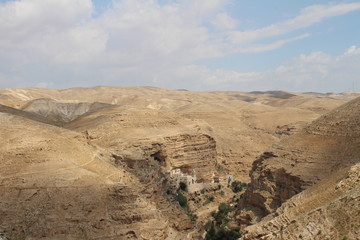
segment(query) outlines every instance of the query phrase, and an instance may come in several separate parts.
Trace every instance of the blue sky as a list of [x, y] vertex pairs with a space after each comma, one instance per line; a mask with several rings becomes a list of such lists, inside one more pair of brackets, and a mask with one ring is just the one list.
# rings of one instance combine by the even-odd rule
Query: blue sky
[[357, 25], [360, 21], [360, 1], [340, 0], [336, 1], [314, 0], [291, 1], [209, 0], [61, 0], [54, 1], [42, 0], [20, 0], [14, 1], [0, 0], [0, 88], [15, 88], [34, 87], [53, 88], [88, 87], [101, 85], [124, 86], [152, 86], [176, 89], [186, 89], [199, 91], [214, 90], [234, 90], [238, 91], [271, 90], [337, 92], [360, 90], [360, 29]]

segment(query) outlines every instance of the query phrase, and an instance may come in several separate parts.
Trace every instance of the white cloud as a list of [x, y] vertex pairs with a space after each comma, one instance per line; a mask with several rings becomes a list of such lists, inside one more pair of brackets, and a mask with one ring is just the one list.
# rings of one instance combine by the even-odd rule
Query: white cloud
[[242, 47], [238, 47], [234, 49], [234, 52], [241, 53], [257, 53], [264, 52], [280, 48], [281, 47], [286, 44], [302, 39], [309, 37], [310, 37], [310, 34], [307, 33], [293, 38], [284, 39], [276, 41], [272, 43], [266, 44], [255, 44], [249, 45]]
[[360, 54], [360, 47], [352, 46], [350, 48], [349, 47], [345, 53], [345, 55], [356, 55]]
[[[278, 81], [278, 85], [283, 85], [285, 90], [291, 88], [294, 90], [307, 89], [304, 91], [309, 91], [310, 89], [314, 89], [316, 84], [323, 82], [325, 85], [329, 72], [331, 64], [332, 66], [333, 59], [329, 55], [319, 52], [315, 52], [308, 55], [303, 54], [295, 58], [284, 64], [279, 66], [275, 69], [275, 73], [271, 73], [270, 76]], [[324, 90], [326, 86], [322, 86]]]
[[262, 39], [276, 36], [283, 35], [292, 31], [305, 28], [317, 23], [326, 18], [338, 16], [360, 9], [360, 3], [344, 3], [346, 4], [330, 5], [314, 5], [306, 8], [301, 11], [300, 15], [294, 18], [275, 24], [259, 29], [247, 31], [234, 31], [229, 34], [229, 39], [234, 43], [246, 43], [251, 42]]
[[[115, 84], [120, 80], [129, 85], [143, 85], [154, 79], [164, 87], [176, 87], [187, 83], [195, 89], [225, 87], [239, 83], [251, 84], [264, 78], [264, 73], [243, 73], [219, 69], [212, 70], [204, 66], [197, 66], [193, 64], [196, 60], [242, 53], [259, 53], [279, 48], [291, 42], [310, 37], [307, 33], [292, 37], [284, 35], [295, 30], [308, 27], [326, 18], [337, 16], [360, 8], [360, 3], [352, 3], [333, 5], [317, 5], [306, 8], [295, 18], [252, 31], [237, 31], [239, 20], [229, 15], [225, 8], [230, 0], [187, 0], [169, 1], [165, 4], [160, 4], [154, 0], [114, 0], [112, 7], [93, 18], [94, 8], [91, 0], [20, 0], [0, 3], [0, 59], [1, 87], [12, 84], [4, 84], [5, 79], [15, 79], [27, 86], [38, 86], [49, 87], [48, 83], [52, 82], [54, 87], [71, 87], [73, 83]], [[300, 83], [308, 71], [325, 76], [329, 75], [328, 63], [318, 61], [321, 55], [315, 53], [283, 64], [271, 75], [279, 79], [289, 78], [297, 72]], [[353, 46], [340, 58], [344, 61], [350, 56], [359, 55], [359, 47]], [[280, 36], [266, 44], [259, 44], [258, 41], [275, 36]], [[302, 63], [302, 67], [296, 67], [292, 62]], [[65, 79], [68, 83], [61, 84], [60, 79]]]
[[317, 91], [321, 92], [326, 91], [335, 91], [331, 89], [337, 89], [337, 91], [346, 91], [351, 90], [352, 84], [354, 82], [360, 83], [360, 52], [358, 47], [352, 46], [339, 56], [334, 56], [321, 52], [314, 52], [307, 55], [303, 54], [279, 66], [273, 71], [267, 73], [266, 78], [271, 79], [277, 79], [277, 86], [284, 86], [284, 89], [290, 89], [294, 91]]
[[[0, 32], [6, 33], [0, 36], [0, 50], [5, 52], [3, 56], [8, 55], [14, 59], [31, 62], [35, 59], [49, 60], [55, 63], [81, 63], [94, 62], [105, 64], [116, 64], [120, 66], [141, 65], [146, 62], [182, 63], [203, 58], [219, 57], [229, 54], [248, 52], [262, 52], [279, 48], [285, 44], [310, 36], [306, 34], [292, 38], [282, 39], [263, 45], [256, 44], [252, 41], [275, 35], [280, 35], [292, 30], [305, 27], [315, 23], [327, 17], [339, 15], [360, 8], [360, 3], [333, 5], [335, 6], [317, 5], [304, 9], [298, 17], [257, 30], [241, 32], [237, 31], [230, 31], [232, 43], [227, 41], [224, 37], [229, 29], [234, 29], [238, 22], [224, 11], [228, 0], [183, 0], [160, 5], [156, 1], [130, 0], [114, 1], [114, 6], [95, 19], [90, 17], [94, 9], [90, 0], [60, 0], [56, 1], [38, 0], [21, 0], [0, 4]], [[221, 31], [217, 33], [210, 32], [205, 24], [211, 23]], [[247, 44], [239, 45], [242, 41]]]
[[233, 29], [237, 27], [238, 21], [230, 16], [226, 13], [220, 13], [216, 15], [215, 19], [214, 19], [210, 22], [216, 27], [221, 30], [228, 29]]
[[[56, 59], [58, 54], [89, 52], [96, 46], [92, 43], [90, 47], [86, 45], [88, 37], [92, 38], [94, 36], [81, 36], [81, 44], [78, 35], [82, 34], [83, 30], [80, 26], [91, 21], [92, 5], [91, 0], [60, 0], [56, 1], [38, 0], [23, 0], [21, 1], [12, 1], [0, 4], [0, 32], [5, 33], [0, 35], [0, 51], [3, 51], [12, 60], [17, 62], [20, 58], [22, 63], [32, 62], [37, 59], [53, 60]], [[74, 59], [69, 58], [70, 62]]]
[[153, 81], [158, 84], [170, 84], [167, 82], [171, 81], [173, 85], [172, 88], [185, 88], [191, 84], [194, 89], [213, 90], [220, 89], [224, 89], [232, 85], [240, 85], [247, 82], [253, 82], [258, 80], [262, 78], [262, 73], [250, 72], [246, 72], [246, 73], [234, 71], [229, 70], [219, 69], [212, 70], [205, 66], [193, 65], [187, 65], [172, 69], [160, 73], [155, 77]]
[[302, 74], [307, 74], [310, 72], [314, 73], [318, 73], [324, 76], [329, 72], [327, 71], [329, 64], [331, 64], [333, 60], [330, 56], [321, 52], [314, 52], [309, 55], [302, 54], [298, 57], [293, 59], [289, 62], [284, 65], [278, 66], [275, 71], [278, 76], [283, 76], [288, 74], [298, 76]]
[[0, 39], [1, 43], [16, 44], [23, 43], [33, 40], [41, 40], [42, 36], [55, 33], [59, 31], [65, 31], [72, 28], [82, 22], [87, 21], [91, 18], [92, 8], [91, 0], [59, 0], [55, 1], [41, 0], [23, 0], [21, 1], [12, 1], [0, 4], [0, 31], [7, 34], [2, 34]]
[[273, 90], [306, 91], [328, 92], [333, 91], [341, 92], [351, 90], [354, 82], [356, 90], [360, 90], [360, 55], [358, 46], [352, 46], [338, 56], [334, 56], [321, 52], [313, 52], [309, 54], [302, 54], [272, 69], [262, 72], [241, 72], [219, 69], [212, 70], [205, 66], [187, 65], [159, 73], [154, 79], [154, 83], [162, 85], [167, 85], [172, 84], [171, 88], [186, 88], [191, 85], [195, 89], [209, 90], [234, 89], [245, 91], [260, 90]]

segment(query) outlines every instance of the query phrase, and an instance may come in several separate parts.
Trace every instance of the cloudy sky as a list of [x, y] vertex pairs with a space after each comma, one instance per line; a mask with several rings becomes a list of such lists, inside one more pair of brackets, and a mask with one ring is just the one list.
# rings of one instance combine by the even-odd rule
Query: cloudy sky
[[348, 0], [303, 0], [299, 1], [279, 0], [274, 1], [260, 0], [0, 0], [0, 88], [19, 88], [30, 87], [53, 88], [88, 87], [101, 85], [122, 86], [153, 86], [175, 89], [202, 90], [235, 90], [239, 91], [268, 90], [308, 91], [327, 92], [360, 91], [360, 1]]

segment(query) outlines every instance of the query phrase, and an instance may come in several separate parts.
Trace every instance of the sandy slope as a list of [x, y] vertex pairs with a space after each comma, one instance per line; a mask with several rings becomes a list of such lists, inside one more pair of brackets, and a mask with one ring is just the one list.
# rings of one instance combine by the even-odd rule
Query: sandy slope
[[360, 122], [360, 98], [356, 98], [317, 119], [298, 133], [276, 144], [254, 162], [251, 174], [251, 183], [244, 195], [239, 210], [239, 221], [245, 223], [250, 221], [254, 223], [262, 217], [267, 216], [258, 223], [247, 228], [248, 233], [244, 239], [296, 239], [300, 236], [304, 239], [341, 239], [347, 235], [351, 239], [358, 239], [360, 201], [360, 177], [359, 173], [360, 151], [360, 131], [359, 126]]
[[[347, 147], [338, 143], [347, 136], [338, 136], [338, 142], [317, 134], [324, 131], [323, 117], [307, 128], [315, 136], [305, 136], [301, 142], [286, 138], [298, 132], [304, 136], [308, 133], [301, 130], [306, 124], [353, 98], [357, 94], [300, 94], [277, 91], [244, 93], [240, 92], [193, 92], [162, 89], [150, 87], [96, 87], [59, 90], [39, 89], [0, 89], [0, 140], [0, 232], [12, 239], [28, 237], [28, 239], [133, 239], [184, 239], [192, 225], [186, 214], [172, 197], [166, 194], [168, 171], [175, 167], [191, 172], [194, 168], [200, 180], [211, 181], [212, 172], [231, 173], [237, 180], [249, 181], [249, 173], [255, 159], [272, 145], [281, 141], [284, 147], [293, 146], [301, 148], [307, 144], [315, 157], [317, 148], [332, 154], [331, 149]], [[317, 176], [310, 171], [321, 171], [323, 162], [310, 169], [302, 165], [291, 172], [306, 177], [305, 182], [316, 182], [331, 173], [337, 162], [334, 158], [334, 164]], [[347, 122], [341, 122], [351, 111], [335, 121], [328, 129], [330, 136], [336, 127], [347, 126]], [[357, 122], [349, 122], [354, 129], [358, 128]], [[280, 166], [281, 162], [276, 162], [273, 166]], [[286, 154], [281, 147], [280, 152]]]

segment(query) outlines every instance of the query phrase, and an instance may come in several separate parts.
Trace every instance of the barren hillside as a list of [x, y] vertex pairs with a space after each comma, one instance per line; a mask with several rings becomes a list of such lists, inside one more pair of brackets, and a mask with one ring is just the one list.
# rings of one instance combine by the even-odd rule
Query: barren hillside
[[[87, 130], [93, 134], [108, 134], [109, 141], [118, 141], [122, 138], [142, 142], [144, 138], [151, 139], [158, 139], [159, 135], [170, 136], [178, 134], [177, 132], [194, 132], [211, 136], [216, 141], [216, 159], [217, 163], [236, 176], [239, 180], [249, 182], [248, 174], [252, 163], [257, 156], [282, 138], [295, 132], [307, 122], [314, 120], [322, 114], [346, 102], [350, 95], [293, 94], [279, 91], [246, 93], [236, 92], [198, 92], [178, 91], [148, 87], [96, 87], [94, 88], [78, 88], [61, 90], [35, 89], [8, 89], [0, 90], [0, 94], [7, 100], [0, 102], [47, 118], [59, 125], [69, 121], [75, 121], [67, 126], [80, 131]], [[122, 124], [118, 125], [120, 115], [126, 116], [135, 129], [139, 127], [143, 129], [135, 134], [126, 133], [110, 137], [113, 132], [122, 130]], [[108, 123], [109, 128], [106, 133], [99, 132], [98, 126], [102, 125], [103, 120]], [[175, 130], [169, 123], [161, 123], [161, 118], [177, 122]], [[99, 101], [98, 107], [88, 111], [90, 104]], [[106, 109], [104, 104], [115, 104], [115, 109]], [[163, 124], [168, 125], [166, 130], [157, 130]], [[146, 117], [145, 112], [151, 114]], [[44, 98], [50, 99], [45, 102]], [[130, 130], [129, 126], [125, 127]]]
[[[0, 149], [1, 182], [0, 189], [1, 193], [0, 212], [0, 232], [10, 239], [77, 239], [115, 239], [136, 236], [140, 238], [174, 239], [178, 234], [178, 230], [189, 228], [186, 215], [175, 205], [169, 205], [178, 220], [184, 218], [180, 223], [174, 223], [161, 212], [150, 196], [143, 192], [144, 187], [139, 179], [120, 165], [110, 164], [114, 161], [113, 156], [100, 148], [89, 144], [86, 138], [80, 134], [6, 114], [0, 114], [1, 123], [0, 130], [0, 135], [2, 142]], [[161, 193], [157, 198], [161, 199]]]
[[239, 205], [239, 222], [247, 224], [254, 224], [266, 215], [271, 214], [258, 223], [247, 228], [248, 233], [244, 239], [297, 239], [300, 235], [305, 239], [322, 239], [326, 237], [337, 240], [347, 235], [351, 239], [357, 239], [360, 219], [358, 212], [360, 208], [359, 200], [359, 191], [360, 133], [359, 129], [360, 111], [360, 97], [320, 117], [297, 134], [276, 144], [254, 162], [251, 174], [251, 184], [243, 196], [242, 201]]
[[[97, 87], [59, 90], [41, 89], [0, 89], [0, 180], [0, 233], [11, 239], [198, 239], [203, 233], [203, 225], [220, 202], [237, 196], [225, 185], [223, 191], [219, 191], [218, 183], [211, 184], [215, 179], [232, 175], [235, 181], [249, 182], [249, 173], [252, 167], [252, 185], [245, 194], [244, 200], [249, 211], [238, 216], [238, 222], [254, 223], [262, 217], [275, 211], [283, 202], [340, 169], [344, 169], [339, 175], [339, 181], [347, 174], [350, 167], [358, 161], [358, 101], [354, 101], [322, 117], [304, 129], [306, 124], [353, 98], [357, 94], [301, 94], [278, 91], [245, 93], [239, 92], [194, 92], [171, 90], [148, 87]], [[205, 195], [198, 189], [193, 193], [184, 193], [189, 206], [180, 207], [179, 190], [174, 191], [171, 184], [173, 172], [179, 171], [186, 177], [190, 177], [202, 186], [207, 186]], [[335, 196], [349, 196], [345, 190]], [[251, 240], [253, 230], [249, 229], [247, 235]], [[193, 213], [199, 214], [199, 223]], [[328, 200], [338, 203], [335, 197]], [[265, 225], [254, 232], [266, 229]], [[213, 202], [206, 206], [211, 196]]]

